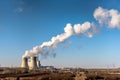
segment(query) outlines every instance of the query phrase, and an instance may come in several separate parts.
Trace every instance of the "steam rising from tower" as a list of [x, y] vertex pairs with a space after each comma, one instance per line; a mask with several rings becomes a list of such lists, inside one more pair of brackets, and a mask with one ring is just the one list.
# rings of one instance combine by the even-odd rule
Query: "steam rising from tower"
[[[97, 28], [95, 24], [93, 23], [91, 23], [87, 21], [85, 22], [82, 24], [76, 24], [72, 26], [71, 24], [67, 24], [64, 29], [64, 32], [56, 36], [52, 37], [50, 41], [46, 42], [44, 42], [39, 46], [34, 47], [30, 50], [26, 50], [24, 55], [23, 56], [22, 60], [23, 62], [21, 67], [27, 67], [27, 63], [26, 65], [27, 60], [26, 59], [30, 57], [31, 57], [32, 63], [31, 62], [33, 68], [33, 64], [35, 68], [36, 64], [36, 58], [32, 56], [38, 55], [40, 52], [40, 54], [44, 54], [49, 53], [50, 49], [54, 49], [57, 48], [58, 44], [62, 43], [63, 42], [70, 37], [76, 35], [84, 35], [90, 38], [97, 32]], [[99, 8], [95, 9], [94, 13], [94, 17], [98, 22], [99, 24], [97, 25], [101, 25], [104, 24], [110, 28], [120, 28], [120, 13], [116, 10], [112, 9], [110, 10], [104, 9], [101, 7], [97, 7]]]
[[28, 50], [27, 50], [23, 56], [24, 57], [28, 57], [36, 55], [40, 53], [43, 54], [47, 53], [46, 52], [45, 48], [49, 48], [48, 49], [49, 52], [49, 49], [53, 49], [57, 48], [58, 44], [62, 43], [63, 42], [70, 37], [74, 35], [78, 35], [83, 34], [89, 37], [92, 37], [95, 32], [94, 29], [95, 29], [95, 25], [94, 24], [89, 22], [86, 22], [82, 24], [75, 24], [72, 28], [72, 25], [71, 24], [67, 24], [65, 28], [64, 29], [64, 33], [58, 35], [51, 38], [51, 40], [47, 42], [43, 42], [42, 45], [34, 47], [32, 48], [34, 49]]

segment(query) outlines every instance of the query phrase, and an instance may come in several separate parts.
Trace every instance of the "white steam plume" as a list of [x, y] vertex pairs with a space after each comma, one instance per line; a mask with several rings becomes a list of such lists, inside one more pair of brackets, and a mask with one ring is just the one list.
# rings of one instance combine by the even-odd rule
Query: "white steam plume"
[[42, 45], [34, 47], [32, 48], [34, 49], [28, 50], [27, 50], [23, 56], [23, 57], [27, 57], [32, 56], [39, 54], [39, 53], [43, 54], [47, 53], [45, 52], [50, 50], [46, 50], [45, 48], [49, 49], [53, 48], [51, 49], [57, 48], [58, 44], [62, 43], [63, 42], [70, 37], [74, 35], [79, 35], [83, 34], [89, 37], [92, 37], [94, 33], [95, 25], [94, 24], [89, 22], [86, 22], [82, 24], [75, 24], [72, 28], [72, 25], [71, 24], [67, 24], [65, 28], [64, 29], [64, 33], [63, 33], [51, 38], [51, 40], [47, 42], [43, 42]]
[[[93, 35], [93, 34], [97, 33], [97, 28], [94, 23], [91, 23], [87, 21], [88, 22], [86, 22], [82, 24], [75, 24], [73, 27], [71, 24], [67, 24], [65, 28], [64, 29], [64, 33], [63, 33], [51, 38], [51, 40], [47, 42], [43, 42], [40, 46], [33, 47], [33, 49], [25, 51], [25, 54], [22, 56], [25, 57], [34, 56], [38, 54], [45, 54], [45, 55], [49, 53], [50, 52], [52, 52], [51, 49], [57, 48], [58, 44], [62, 43], [63, 42], [70, 37], [74, 35], [86, 35], [88, 37], [92, 37]], [[107, 25], [110, 28], [120, 28], [120, 14], [117, 10], [113, 9], [109, 10], [101, 8], [103, 7], [98, 7], [94, 12], [94, 18], [98, 21], [100, 25], [103, 24]]]
[[116, 11], [118, 10], [113, 9], [109, 10], [101, 8], [103, 7], [99, 7], [95, 10], [94, 14], [94, 18], [101, 24], [105, 24], [110, 28], [120, 28], [120, 12]]

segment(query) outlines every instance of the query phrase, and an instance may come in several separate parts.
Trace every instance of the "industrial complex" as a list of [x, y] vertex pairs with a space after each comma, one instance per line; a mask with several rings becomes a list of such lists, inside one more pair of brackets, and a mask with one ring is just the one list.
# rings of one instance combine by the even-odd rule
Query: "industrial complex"
[[0, 80], [120, 80], [120, 70], [119, 68], [103, 69], [91, 69], [75, 68], [56, 68], [53, 66], [42, 66], [40, 63], [40, 59], [39, 61], [38, 56], [33, 56], [29, 57], [22, 57], [21, 64], [21, 66], [19, 67], [0, 67]]

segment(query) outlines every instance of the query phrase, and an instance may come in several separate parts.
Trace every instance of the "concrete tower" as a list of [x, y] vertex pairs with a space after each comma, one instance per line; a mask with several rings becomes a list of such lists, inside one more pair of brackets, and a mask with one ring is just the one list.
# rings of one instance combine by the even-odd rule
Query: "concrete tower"
[[37, 57], [33, 56], [31, 57], [30, 58], [30, 62], [29, 69], [37, 69], [38, 68], [37, 65]]
[[28, 58], [24, 57], [22, 57], [22, 61], [21, 66], [23, 68], [28, 68]]

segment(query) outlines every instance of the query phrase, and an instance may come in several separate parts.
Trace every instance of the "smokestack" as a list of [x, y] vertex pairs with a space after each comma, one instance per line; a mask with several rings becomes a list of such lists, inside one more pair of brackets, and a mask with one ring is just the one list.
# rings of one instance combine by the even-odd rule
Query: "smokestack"
[[31, 60], [29, 67], [29, 69], [37, 69], [38, 68], [37, 65], [37, 57], [36, 56], [32, 56], [31, 58], [30, 56], [30, 62]]
[[28, 68], [28, 58], [26, 57], [22, 57], [22, 61], [21, 66], [23, 68]]

